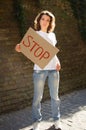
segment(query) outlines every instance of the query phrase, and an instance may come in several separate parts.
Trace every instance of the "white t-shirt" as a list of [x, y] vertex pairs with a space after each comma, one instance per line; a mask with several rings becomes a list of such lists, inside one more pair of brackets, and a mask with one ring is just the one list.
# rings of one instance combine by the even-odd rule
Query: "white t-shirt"
[[[56, 65], [59, 64], [60, 65], [59, 59], [58, 59], [56, 55], [51, 59], [51, 61], [44, 67], [46, 68], [41, 69], [36, 63], [34, 66], [34, 70], [56, 70]], [[35, 31], [46, 40], [52, 45], [55, 46], [57, 42], [56, 38], [55, 33], [52, 32], [48, 33], [40, 31]]]

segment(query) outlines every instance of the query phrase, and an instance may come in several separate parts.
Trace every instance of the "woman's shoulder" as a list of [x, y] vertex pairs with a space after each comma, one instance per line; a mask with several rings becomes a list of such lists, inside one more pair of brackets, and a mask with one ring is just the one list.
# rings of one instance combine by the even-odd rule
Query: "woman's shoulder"
[[55, 36], [55, 33], [53, 32], [49, 32], [49, 35], [54, 36]]
[[52, 42], [56, 44], [57, 43], [56, 36], [54, 32], [50, 32], [48, 36], [48, 37], [54, 41]]
[[54, 32], [50, 32], [49, 35], [49, 37], [56, 37]]

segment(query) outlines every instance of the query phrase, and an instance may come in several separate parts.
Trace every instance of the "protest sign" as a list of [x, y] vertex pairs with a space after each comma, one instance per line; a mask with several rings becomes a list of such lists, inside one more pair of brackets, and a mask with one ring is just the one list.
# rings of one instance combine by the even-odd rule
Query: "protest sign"
[[39, 66], [39, 67], [43, 69], [49, 62], [53, 57], [59, 50], [58, 48], [57, 50], [57, 48], [53, 46], [47, 41], [42, 37], [34, 30], [30, 27], [24, 36], [21, 42], [20, 41], [21, 51], [22, 53], [33, 62]]

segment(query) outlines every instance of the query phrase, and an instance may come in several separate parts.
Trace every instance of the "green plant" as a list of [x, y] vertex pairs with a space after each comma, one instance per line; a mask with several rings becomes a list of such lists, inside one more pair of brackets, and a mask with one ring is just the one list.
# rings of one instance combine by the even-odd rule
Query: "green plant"
[[73, 10], [74, 15], [77, 19], [78, 20], [78, 24], [79, 30], [84, 41], [85, 39], [86, 41], [86, 0], [69, 0], [71, 4], [71, 6]]
[[25, 12], [23, 7], [22, 0], [15, 0], [14, 3], [14, 7], [15, 15], [18, 21], [20, 30], [21, 37], [25, 34], [26, 30], [26, 21]]

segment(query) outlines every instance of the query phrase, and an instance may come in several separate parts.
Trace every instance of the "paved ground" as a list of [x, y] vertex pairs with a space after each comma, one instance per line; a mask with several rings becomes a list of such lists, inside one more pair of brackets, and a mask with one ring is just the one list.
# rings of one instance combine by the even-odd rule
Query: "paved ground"
[[[63, 129], [64, 130], [86, 130], [86, 89], [78, 91], [76, 91], [74, 92], [60, 97], [61, 101], [61, 121]], [[2, 115], [0, 117], [0, 130], [30, 130], [32, 127], [31, 110], [31, 108], [27, 108], [25, 109], [8, 114]], [[42, 120], [40, 130], [44, 130], [51, 126], [53, 123], [49, 121], [49, 120], [51, 116], [50, 101], [47, 101], [42, 104], [43, 122]]]

